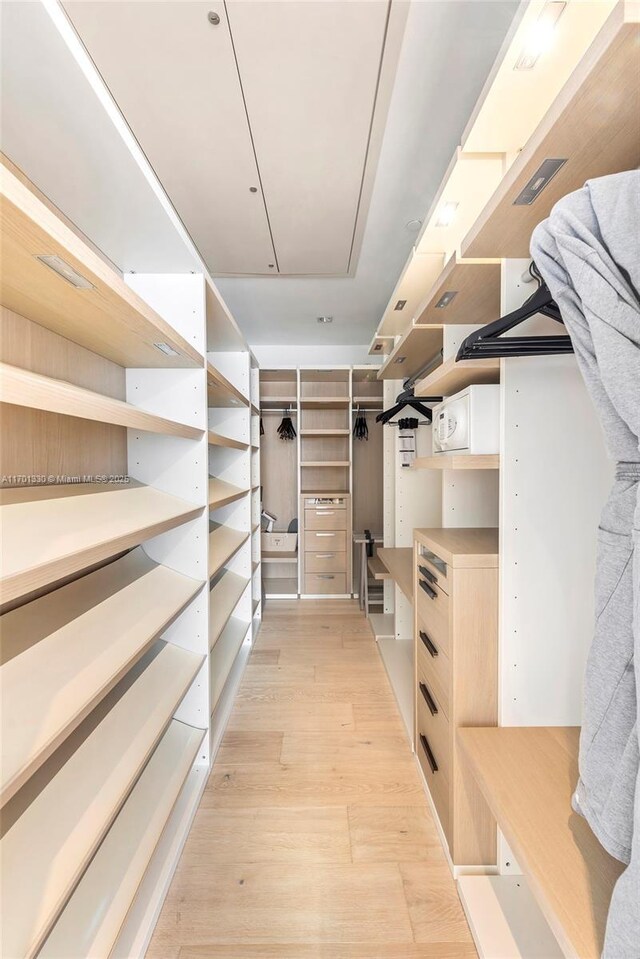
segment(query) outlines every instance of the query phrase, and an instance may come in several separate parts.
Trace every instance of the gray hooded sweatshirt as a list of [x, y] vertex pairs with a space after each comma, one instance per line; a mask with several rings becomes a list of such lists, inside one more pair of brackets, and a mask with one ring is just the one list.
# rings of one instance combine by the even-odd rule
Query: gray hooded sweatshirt
[[599, 530], [595, 599], [596, 625], [585, 676], [584, 709], [579, 758], [580, 777], [574, 796], [574, 809], [585, 817], [602, 845], [614, 856], [629, 865], [616, 884], [609, 913], [603, 956], [607, 959], [638, 959], [640, 955], [640, 804], [638, 718], [640, 631], [640, 509], [638, 497], [640, 470], [640, 172], [634, 171], [591, 180], [580, 190], [563, 198], [532, 234], [531, 253], [561, 311], [581, 371], [600, 418], [610, 456], [616, 463], [616, 480], [603, 511]]

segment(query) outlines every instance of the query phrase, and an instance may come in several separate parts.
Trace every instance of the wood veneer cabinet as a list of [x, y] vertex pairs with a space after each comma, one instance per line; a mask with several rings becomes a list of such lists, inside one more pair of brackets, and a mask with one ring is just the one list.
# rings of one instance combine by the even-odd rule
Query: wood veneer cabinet
[[496, 860], [496, 824], [478, 787], [460, 760], [456, 738], [456, 728], [471, 726], [495, 726], [497, 721], [498, 529], [418, 529], [414, 531], [415, 707], [416, 727], [415, 732], [416, 754], [446, 839], [450, 856], [455, 865], [493, 864]]

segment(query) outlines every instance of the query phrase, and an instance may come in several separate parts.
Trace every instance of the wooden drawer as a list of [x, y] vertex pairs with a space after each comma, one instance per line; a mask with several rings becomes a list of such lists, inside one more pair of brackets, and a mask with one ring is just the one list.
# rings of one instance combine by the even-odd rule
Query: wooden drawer
[[304, 557], [305, 569], [306, 572], [346, 572], [346, 552], [340, 551], [329, 551], [325, 552], [306, 552]]
[[305, 529], [310, 530], [346, 530], [348, 512], [344, 509], [305, 509]]
[[450, 788], [449, 783], [437, 759], [438, 769], [434, 772], [431, 767], [427, 753], [427, 749], [431, 750], [433, 758], [435, 758], [434, 748], [428, 736], [418, 728], [418, 737], [416, 745], [416, 752], [432, 798], [437, 810], [439, 819], [448, 841], [449, 847], [451, 848]]
[[337, 573], [306, 573], [304, 578], [305, 588], [305, 593], [310, 594], [346, 594], [346, 573]]
[[429, 683], [429, 678], [423, 673], [418, 672], [417, 704], [418, 730], [427, 736], [439, 768], [450, 782], [452, 778], [451, 768], [452, 760], [451, 727], [442, 707], [436, 696], [433, 685]]
[[426, 676], [429, 687], [433, 689], [434, 694], [446, 714], [449, 718], [449, 705], [451, 673], [450, 661], [444, 650], [438, 647], [418, 616], [418, 634], [416, 638], [417, 650], [418, 673]]
[[348, 501], [348, 497], [344, 496], [340, 497], [333, 497], [329, 496], [325, 498], [319, 495], [312, 497], [303, 497], [304, 509], [323, 510], [346, 510]]
[[304, 552], [346, 552], [346, 531], [327, 531], [305, 530], [304, 539]]
[[428, 634], [437, 647], [447, 655], [451, 655], [449, 631], [449, 608], [450, 600], [448, 595], [441, 590], [437, 584], [431, 583], [418, 573], [417, 582], [417, 609], [419, 618], [421, 619]]

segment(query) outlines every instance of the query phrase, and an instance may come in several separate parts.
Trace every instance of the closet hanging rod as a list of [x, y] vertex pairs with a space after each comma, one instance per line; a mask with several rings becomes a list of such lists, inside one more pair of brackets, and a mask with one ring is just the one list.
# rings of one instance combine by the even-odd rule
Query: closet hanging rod
[[274, 413], [285, 413], [291, 415], [297, 415], [298, 411], [291, 407], [269, 407], [260, 410], [261, 415], [269, 414]]

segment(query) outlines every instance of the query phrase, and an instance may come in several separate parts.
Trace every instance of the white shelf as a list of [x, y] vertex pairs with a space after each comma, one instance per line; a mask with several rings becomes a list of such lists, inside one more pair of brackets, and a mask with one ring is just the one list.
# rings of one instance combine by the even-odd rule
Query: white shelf
[[155, 415], [125, 402], [75, 385], [66, 381], [42, 375], [4, 363], [0, 363], [0, 376], [2, 383], [2, 402], [18, 406], [84, 419], [117, 425], [137, 430], [195, 439], [202, 436], [202, 430]]
[[213, 647], [227, 624], [250, 581], [230, 571], [225, 571], [221, 579], [214, 585], [209, 594], [209, 647]]
[[208, 499], [209, 507], [212, 511], [218, 509], [242, 498], [250, 492], [249, 488], [243, 489], [216, 477], [210, 477], [208, 487]]
[[0, 689], [2, 697], [2, 738], [3, 742], [1, 804], [5, 803], [24, 783], [118, 681], [204, 585], [151, 561], [140, 547], [114, 563], [0, 617], [5, 660], [0, 670]]
[[368, 620], [372, 631], [377, 642], [384, 639], [394, 639], [395, 635], [395, 619], [393, 614], [373, 614], [369, 613]]
[[250, 537], [250, 533], [233, 529], [224, 526], [220, 526], [209, 533], [209, 563], [208, 574], [210, 579], [216, 575]]
[[387, 639], [381, 638], [377, 644], [383, 662], [410, 740], [413, 743], [414, 711], [414, 643], [412, 639]]
[[224, 630], [212, 648], [210, 658], [210, 708], [213, 713], [236, 658], [246, 636], [251, 624], [243, 620], [234, 617], [229, 620]]
[[122, 925], [201, 745], [205, 732], [174, 720], [170, 724], [121, 810], [52, 930], [39, 955], [43, 959], [107, 959], [116, 940]]
[[4, 823], [7, 829], [0, 844], [3, 895], [2, 902], [3, 949], [6, 956], [33, 957], [54, 925], [58, 914], [104, 836], [203, 661], [202, 656], [159, 640], [59, 749], [14, 799], [21, 808], [5, 807], [18, 817]]
[[215, 366], [207, 362], [207, 385], [208, 407], [215, 408], [240, 407], [249, 407], [249, 399], [226, 378]]
[[41, 587], [47, 585], [195, 518], [203, 509], [150, 487], [132, 482], [120, 487], [109, 484], [76, 484], [7, 489], [0, 493], [0, 512], [3, 530], [2, 547], [2, 602], [7, 603]]

